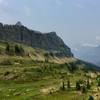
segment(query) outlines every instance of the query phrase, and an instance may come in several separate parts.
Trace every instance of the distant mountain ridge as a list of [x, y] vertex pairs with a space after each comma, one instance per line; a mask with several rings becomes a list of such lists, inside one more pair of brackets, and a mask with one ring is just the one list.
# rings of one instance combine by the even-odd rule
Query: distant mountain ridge
[[25, 44], [34, 47], [32, 48], [37, 48], [44, 49], [50, 52], [57, 53], [59, 55], [70, 57], [73, 57], [73, 55], [70, 48], [67, 46], [59, 36], [57, 36], [56, 32], [51, 32], [43, 34], [43, 33], [37, 31], [31, 30], [24, 26], [23, 26], [21, 22], [18, 22], [14, 25], [6, 25], [8, 24], [2, 25], [4, 24], [0, 23], [0, 40], [8, 41], [12, 42], [16, 42]]
[[85, 61], [87, 61], [95, 64], [99, 66], [100, 66], [100, 46], [92, 47], [86, 46], [84, 47], [85, 46], [81, 47], [78, 51], [73, 51], [76, 56]]

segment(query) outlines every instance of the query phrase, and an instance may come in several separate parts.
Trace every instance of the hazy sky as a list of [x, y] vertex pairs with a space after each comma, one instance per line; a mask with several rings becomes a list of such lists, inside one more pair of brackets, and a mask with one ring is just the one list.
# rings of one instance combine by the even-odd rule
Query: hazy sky
[[66, 44], [72, 47], [72, 46], [77, 44], [93, 46], [99, 44], [100, 44], [100, 0], [0, 0], [0, 22], [7, 23], [15, 24], [18, 21], [20, 21], [25, 25], [32, 29], [37, 30], [44, 32], [56, 31], [58, 35], [62, 37]]

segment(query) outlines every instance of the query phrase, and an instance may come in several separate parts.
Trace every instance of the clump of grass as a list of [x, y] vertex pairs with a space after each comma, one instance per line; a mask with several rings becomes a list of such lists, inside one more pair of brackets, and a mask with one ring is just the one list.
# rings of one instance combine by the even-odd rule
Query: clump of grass
[[12, 65], [14, 63], [9, 59], [3, 59], [0, 63], [0, 65]]

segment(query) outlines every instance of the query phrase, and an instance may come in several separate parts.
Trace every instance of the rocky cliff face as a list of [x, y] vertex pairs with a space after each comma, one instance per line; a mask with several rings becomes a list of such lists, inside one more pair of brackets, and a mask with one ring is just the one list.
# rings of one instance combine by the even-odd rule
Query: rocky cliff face
[[2, 25], [4, 24], [0, 23], [0, 40], [15, 42], [21, 43], [31, 46], [35, 48], [39, 48], [44, 49], [50, 52], [56, 53], [57, 55], [61, 55], [69, 57], [72, 57], [73, 55], [69, 47], [65, 45], [62, 39], [58, 36], [57, 35], [55, 32], [45, 33], [44, 34], [40, 32], [32, 30], [30, 30], [18, 22], [17, 24], [13, 25]]

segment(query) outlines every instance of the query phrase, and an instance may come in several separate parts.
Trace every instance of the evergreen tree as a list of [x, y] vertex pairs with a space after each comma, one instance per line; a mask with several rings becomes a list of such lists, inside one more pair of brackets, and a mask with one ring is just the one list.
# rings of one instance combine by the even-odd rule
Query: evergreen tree
[[90, 95], [88, 100], [94, 100], [93, 96]]
[[23, 55], [25, 54], [24, 48], [20, 45], [20, 54]]
[[20, 49], [19, 45], [15, 45], [15, 52], [16, 54], [20, 54]]
[[82, 89], [82, 93], [86, 93], [86, 88], [83, 84]]
[[67, 83], [67, 88], [70, 88], [70, 80], [68, 80]]
[[9, 43], [7, 43], [6, 48], [6, 52], [7, 54], [10, 50], [10, 46]]
[[87, 89], [90, 89], [91, 85], [90, 86], [89, 77], [87, 80], [86, 87], [87, 85]]
[[78, 80], [76, 83], [76, 90], [81, 90], [80, 82]]
[[65, 90], [65, 84], [63, 80], [62, 85], [62, 90]]
[[98, 86], [100, 86], [100, 77], [98, 80]]
[[20, 45], [15, 45], [15, 54], [20, 55], [24, 55], [24, 50], [22, 46]]
[[8, 55], [14, 55], [15, 53], [15, 52], [14, 48], [12, 44], [7, 43], [6, 48], [5, 50]]

